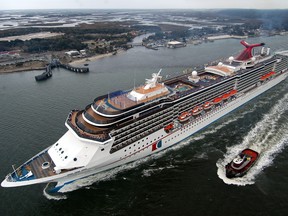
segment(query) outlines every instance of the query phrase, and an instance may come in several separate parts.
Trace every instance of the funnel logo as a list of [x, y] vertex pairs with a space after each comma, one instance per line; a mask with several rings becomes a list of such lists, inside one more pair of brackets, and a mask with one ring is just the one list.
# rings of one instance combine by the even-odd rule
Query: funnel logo
[[156, 150], [162, 147], [162, 140], [159, 140], [159, 141], [152, 144], [152, 151]]

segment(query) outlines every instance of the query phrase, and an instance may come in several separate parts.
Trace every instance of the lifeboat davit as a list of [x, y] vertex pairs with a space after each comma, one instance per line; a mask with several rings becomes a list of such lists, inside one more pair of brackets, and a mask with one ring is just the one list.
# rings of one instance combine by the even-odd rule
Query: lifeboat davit
[[226, 177], [228, 178], [241, 177], [245, 175], [248, 171], [255, 163], [258, 158], [259, 154], [259, 153], [251, 149], [245, 149], [235, 158], [229, 163], [225, 166], [226, 170]]
[[178, 118], [179, 122], [183, 123], [184, 122], [188, 121], [191, 115], [189, 112], [183, 112]]
[[204, 110], [207, 110], [211, 109], [214, 104], [213, 102], [205, 102], [203, 106]]
[[195, 115], [193, 116], [200, 114], [202, 112], [203, 108], [204, 107], [198, 106], [196, 106], [192, 111], [192, 115]]

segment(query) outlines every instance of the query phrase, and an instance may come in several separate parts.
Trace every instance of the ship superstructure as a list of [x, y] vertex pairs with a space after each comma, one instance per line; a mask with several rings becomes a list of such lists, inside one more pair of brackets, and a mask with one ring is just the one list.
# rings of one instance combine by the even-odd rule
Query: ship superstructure
[[[72, 110], [69, 114], [65, 123], [68, 130], [57, 142], [30, 159], [7, 176], [1, 185], [5, 187], [10, 187], [49, 182], [58, 182], [53, 191], [61, 191], [61, 188], [75, 180], [130, 162], [157, 152], [169, 147], [190, 136], [223, 116], [284, 80], [287, 76], [288, 52], [281, 52], [270, 55], [270, 48], [263, 48], [264, 44], [251, 44], [241, 41], [246, 48], [237, 58], [229, 57], [226, 61], [207, 66], [203, 69], [162, 81], [161, 70], [156, 74], [152, 74], [152, 79], [147, 79], [144, 85], [125, 91], [121, 90], [98, 97], [83, 110]], [[258, 53], [252, 54], [255, 47], [262, 47]]]

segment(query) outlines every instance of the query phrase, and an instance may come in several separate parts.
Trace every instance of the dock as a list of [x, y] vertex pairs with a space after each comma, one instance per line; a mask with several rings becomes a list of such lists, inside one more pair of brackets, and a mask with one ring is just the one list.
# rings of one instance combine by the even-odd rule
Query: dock
[[89, 68], [87, 67], [75, 67], [68, 64], [63, 64], [57, 59], [53, 59], [46, 67], [46, 71], [39, 75], [35, 76], [35, 80], [38, 81], [42, 81], [52, 77], [52, 70], [55, 68], [63, 68], [70, 71], [78, 73], [87, 73], [89, 72]]

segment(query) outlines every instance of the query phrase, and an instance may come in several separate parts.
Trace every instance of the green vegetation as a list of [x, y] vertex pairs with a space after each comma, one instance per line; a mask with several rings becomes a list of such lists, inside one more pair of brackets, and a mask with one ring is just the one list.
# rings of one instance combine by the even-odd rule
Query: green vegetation
[[0, 37], [12, 36], [19, 35], [42, 32], [42, 31], [59, 32], [64, 33], [64, 35], [52, 38], [38, 39], [32, 39], [28, 41], [16, 40], [9, 42], [0, 42], [0, 50], [4, 51], [8, 51], [17, 49], [29, 53], [35, 53], [51, 51], [74, 50], [79, 50], [84, 49], [89, 47], [85, 41], [90, 40], [95, 42], [100, 40], [109, 41], [108, 46], [96, 46], [94, 50], [89, 50], [93, 53], [104, 53], [113, 51], [117, 47], [127, 48], [126, 44], [132, 40], [133, 36], [129, 32], [134, 29], [127, 27], [129, 23], [121, 23], [121, 26], [118, 22], [112, 23], [105, 23], [87, 24], [83, 24], [79, 26], [71, 28], [38, 28], [12, 29], [1, 32]]

